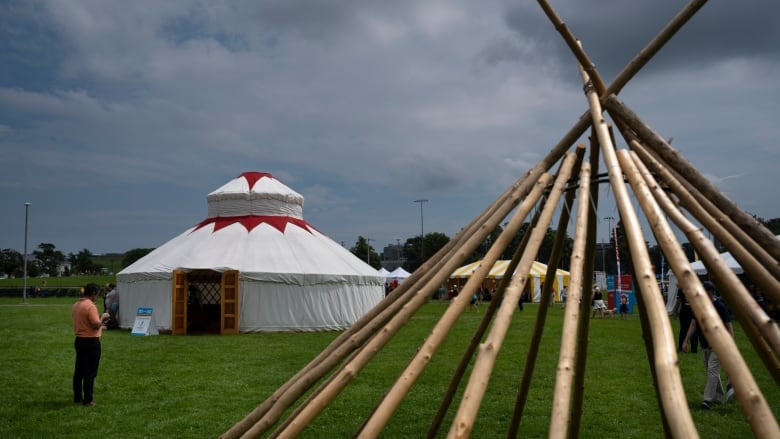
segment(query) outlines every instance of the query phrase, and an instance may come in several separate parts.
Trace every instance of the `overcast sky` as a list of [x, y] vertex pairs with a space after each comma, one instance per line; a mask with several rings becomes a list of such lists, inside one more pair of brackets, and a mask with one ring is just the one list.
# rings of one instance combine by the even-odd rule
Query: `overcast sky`
[[[304, 219], [333, 239], [350, 247], [362, 235], [377, 249], [420, 234], [422, 198], [424, 231], [455, 235], [507, 187], [540, 160], [588, 107], [574, 59], [535, 1], [296, 1], [16, 1], [0, 2], [0, 248], [24, 249], [25, 202], [30, 202], [28, 248], [49, 242], [65, 253], [89, 249], [93, 254], [159, 246], [207, 217], [206, 195], [245, 171], [269, 172], [305, 197]], [[780, 2], [762, 0], [710, 1], [620, 94], [621, 99], [674, 146], [744, 210], [764, 218], [780, 218]], [[582, 43], [607, 83], [685, 5], [686, 1], [552, 0], [552, 6]], [[618, 216], [614, 205], [604, 202], [598, 217]], [[601, 224], [600, 241], [608, 226]]]

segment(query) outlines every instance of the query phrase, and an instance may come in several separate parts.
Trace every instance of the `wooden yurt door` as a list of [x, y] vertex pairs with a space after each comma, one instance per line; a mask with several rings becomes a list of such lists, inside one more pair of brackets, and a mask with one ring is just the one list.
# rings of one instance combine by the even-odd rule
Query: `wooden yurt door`
[[239, 272], [235, 270], [222, 272], [221, 285], [221, 315], [220, 334], [237, 334], [239, 331]]
[[172, 335], [182, 335], [187, 333], [187, 311], [188, 299], [187, 294], [188, 288], [187, 275], [186, 271], [176, 270], [173, 273], [172, 300]]

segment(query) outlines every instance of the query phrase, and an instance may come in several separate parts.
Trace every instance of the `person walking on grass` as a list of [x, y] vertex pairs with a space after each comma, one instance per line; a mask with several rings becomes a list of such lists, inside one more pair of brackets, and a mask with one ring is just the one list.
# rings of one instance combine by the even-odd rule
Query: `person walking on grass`
[[108, 313], [110, 317], [105, 324], [106, 329], [113, 329], [118, 327], [118, 319], [119, 297], [116, 285], [112, 283], [108, 283], [106, 286], [106, 291], [104, 301], [104, 313]]
[[[694, 315], [682, 344], [682, 351], [687, 353], [690, 345], [690, 341], [692, 337], [697, 337], [702, 351], [702, 355], [707, 377], [701, 407], [707, 410], [711, 409], [713, 404], [723, 402], [724, 398], [724, 393], [720, 375], [720, 362], [716, 353], [711, 347], [702, 330], [697, 324], [696, 318]], [[726, 306], [720, 299], [715, 296], [715, 286], [711, 281], [706, 281], [702, 284], [729, 334], [734, 338], [734, 333], [733, 328], [728, 310]], [[727, 380], [727, 391], [725, 395], [726, 402], [733, 400], [734, 392], [730, 384]]]
[[477, 312], [479, 311], [478, 304], [479, 298], [477, 293], [475, 292], [472, 296], [470, 303], [470, 308]]
[[603, 300], [603, 296], [598, 286], [593, 286], [592, 310], [592, 314], [591, 318], [594, 318], [598, 311], [602, 320], [604, 317], [604, 310], [607, 308]]
[[[693, 313], [691, 308], [683, 291], [678, 287], [676, 301], [673, 311], [673, 315], [677, 316], [679, 320], [680, 326], [678, 337], [678, 350], [682, 351], [682, 345], [693, 317]], [[689, 347], [690, 353], [697, 353], [698, 347], [698, 337], [693, 337], [690, 341]]]
[[75, 347], [76, 357], [73, 378], [73, 402], [89, 406], [95, 406], [93, 392], [95, 379], [97, 375], [101, 353], [100, 339], [103, 325], [109, 314], [104, 313], [102, 317], [99, 315], [95, 301], [101, 289], [97, 284], [91, 283], [84, 287], [83, 296], [72, 306], [72, 318], [75, 337]]
[[622, 320], [626, 320], [628, 317], [628, 298], [626, 294], [621, 294], [620, 297], [620, 304], [619, 311], [621, 319]]

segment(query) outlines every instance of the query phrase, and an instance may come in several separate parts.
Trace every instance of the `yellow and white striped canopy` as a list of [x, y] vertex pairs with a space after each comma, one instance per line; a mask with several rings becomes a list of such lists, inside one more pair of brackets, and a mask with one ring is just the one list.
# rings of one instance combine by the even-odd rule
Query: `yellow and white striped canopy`
[[[481, 265], [482, 261], [481, 260], [458, 268], [451, 274], [450, 278], [456, 278], [460, 279], [465, 278], [470, 278], [475, 270]], [[494, 264], [487, 277], [491, 279], [502, 279], [510, 262], [509, 260], [497, 260]], [[547, 265], [537, 261], [534, 261], [530, 271], [533, 276], [545, 277], [547, 269]], [[569, 272], [561, 269], [558, 269], [556, 274], [559, 275], [568, 277]]]

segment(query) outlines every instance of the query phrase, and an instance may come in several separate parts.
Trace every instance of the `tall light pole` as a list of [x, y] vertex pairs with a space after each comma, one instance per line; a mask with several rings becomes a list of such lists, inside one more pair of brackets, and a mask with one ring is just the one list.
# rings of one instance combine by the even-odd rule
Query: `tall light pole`
[[401, 249], [400, 242], [401, 238], [396, 238], [397, 243], [396, 252], [396, 258], [397, 262], [401, 267]]
[[620, 261], [619, 248], [619, 243], [617, 233], [617, 223], [615, 222], [613, 227], [613, 221], [616, 218], [610, 217], [606, 217], [606, 219], [610, 220], [610, 229], [614, 235], [615, 248], [616, 260], [616, 271], [617, 269], [615, 286], [617, 291], [622, 289], [622, 282]]
[[421, 227], [420, 245], [421, 263], [425, 262], [424, 253], [424, 232], [423, 209], [423, 204], [429, 201], [426, 199], [418, 199], [413, 202], [421, 204], [420, 205]]
[[27, 288], [27, 257], [28, 251], [27, 247], [28, 237], [28, 215], [30, 203], [25, 201], [25, 224], [24, 239], [23, 272], [23, 303], [27, 303], [27, 294], [26, 296]]
[[612, 222], [614, 219], [614, 217], [610, 216], [602, 218], [608, 221], [608, 227], [607, 239], [603, 242], [602, 253], [602, 264], [603, 270], [606, 274], [606, 269], [605, 258], [606, 250], [605, 245], [611, 241], [610, 234], [611, 229], [612, 231]]
[[370, 265], [370, 242], [373, 241], [374, 241], [374, 239], [368, 238], [366, 238], [367, 246], [367, 258], [366, 260], [369, 265]]

